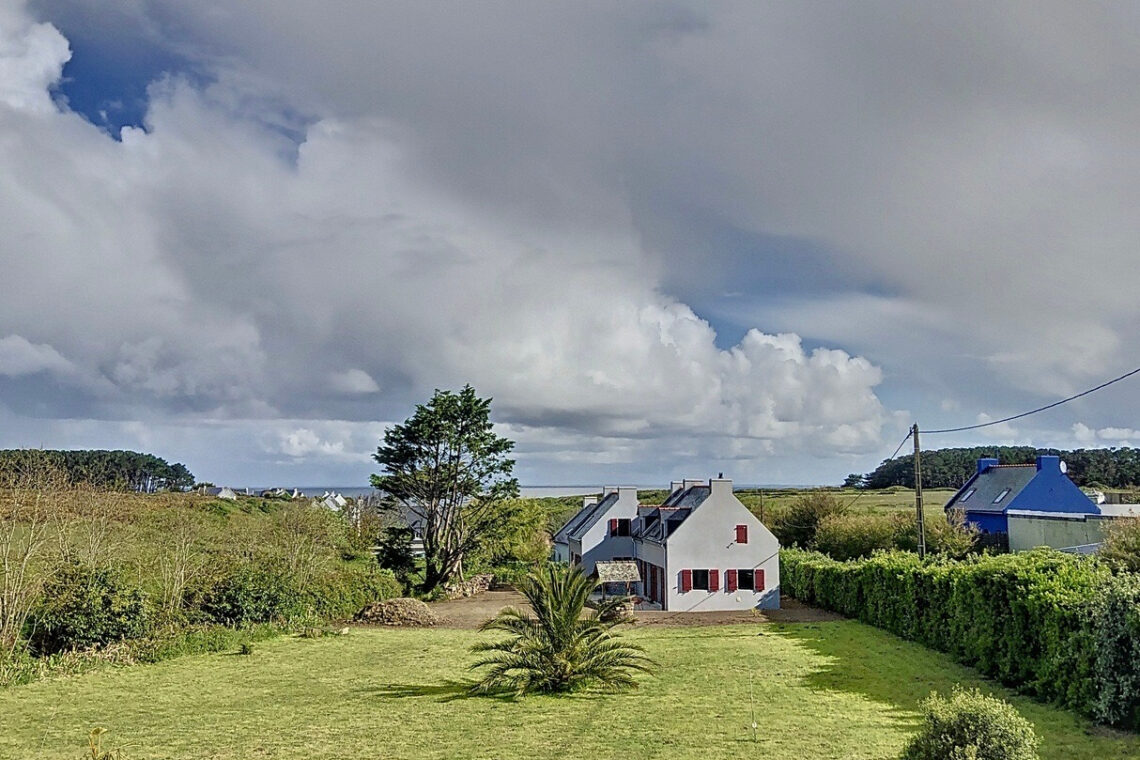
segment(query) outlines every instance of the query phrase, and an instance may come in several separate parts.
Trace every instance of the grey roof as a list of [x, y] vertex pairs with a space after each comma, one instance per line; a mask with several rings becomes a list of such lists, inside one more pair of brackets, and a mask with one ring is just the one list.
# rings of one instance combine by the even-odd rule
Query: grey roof
[[670, 506], [693, 509], [697, 507], [707, 499], [711, 492], [710, 486], [695, 486], [688, 489]]
[[569, 521], [564, 534], [567, 540], [571, 538], [580, 538], [580, 534], [591, 525], [597, 517], [610, 508], [618, 500], [618, 493], [614, 492], [594, 504], [584, 508]]
[[[989, 467], [986, 471], [972, 477], [946, 505], [945, 509], [956, 508], [971, 512], [1002, 513], [1037, 474], [1036, 464], [1026, 465], [998, 465]], [[1007, 488], [1010, 492], [997, 503], [993, 501]]]
[[645, 519], [652, 517], [656, 518], [650, 526], [638, 534], [638, 538], [660, 542], [667, 537], [664, 531], [667, 524], [674, 527], [682, 522], [691, 514], [692, 510], [687, 508], [678, 508], [662, 507], [656, 509], [649, 515], [643, 518], [643, 525]]

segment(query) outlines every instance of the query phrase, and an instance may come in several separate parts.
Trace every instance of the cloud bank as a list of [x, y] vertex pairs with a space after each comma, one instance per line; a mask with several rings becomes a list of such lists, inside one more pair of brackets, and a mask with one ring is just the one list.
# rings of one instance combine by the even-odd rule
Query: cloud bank
[[[1073, 391], [1135, 365], [1140, 191], [1132, 10], [1058, 5], [914, 8], [875, 2], [844, 8], [747, 3], [409, 5], [252, 0], [246, 3], [133, 0], [109, 10], [93, 0], [64, 0], [0, 11], [0, 229], [5, 229], [0, 375], [8, 444], [84, 440], [96, 420], [121, 441], [147, 428], [205, 476], [264, 478], [297, 471], [363, 480], [377, 420], [402, 419], [435, 388], [471, 383], [494, 398], [497, 418], [517, 438], [524, 479], [552, 482], [723, 470], [743, 481], [815, 482], [870, 468], [893, 448], [910, 418], [934, 428], [997, 418]], [[70, 38], [129, 63], [132, 40], [184, 62], [152, 77], [144, 122], [116, 133], [67, 104]], [[1077, 417], [1103, 443], [1134, 427], [1137, 394], [1112, 390], [1058, 415], [991, 431], [997, 440], [1071, 446]]]

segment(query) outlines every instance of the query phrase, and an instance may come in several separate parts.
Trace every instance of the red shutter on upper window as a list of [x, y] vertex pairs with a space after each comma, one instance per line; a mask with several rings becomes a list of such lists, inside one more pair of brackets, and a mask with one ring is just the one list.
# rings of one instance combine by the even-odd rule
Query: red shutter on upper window
[[756, 569], [754, 572], [754, 590], [760, 591], [765, 589], [765, 571], [762, 569]]
[[730, 569], [726, 571], [726, 592], [735, 592], [738, 588], [738, 575], [736, 569]]
[[609, 519], [609, 532], [611, 536], [616, 535], [618, 526], [618, 519]]
[[748, 543], [748, 530], [747, 525], [735, 525], [736, 541], [738, 543], [744, 544]]
[[689, 592], [692, 588], [692, 571], [689, 569], [681, 570], [680, 576], [681, 578], [681, 592]]
[[709, 592], [719, 591], [719, 569], [709, 569]]

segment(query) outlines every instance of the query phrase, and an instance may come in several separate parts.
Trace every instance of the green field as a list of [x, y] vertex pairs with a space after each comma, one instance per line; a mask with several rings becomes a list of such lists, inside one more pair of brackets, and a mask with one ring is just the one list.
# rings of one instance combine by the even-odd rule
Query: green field
[[[348, 636], [317, 639], [286, 638], [257, 644], [254, 654], [192, 656], [148, 666], [102, 670], [68, 678], [58, 678], [0, 692], [0, 757], [78, 760], [84, 753], [87, 731], [97, 725], [111, 729], [109, 746], [123, 746], [127, 760], [213, 758], [623, 758], [893, 758], [916, 723], [915, 703], [933, 689], [947, 690], [957, 683], [994, 689], [945, 657], [863, 625], [847, 622], [632, 629], [630, 633], [661, 665], [659, 676], [644, 680], [642, 688], [626, 695], [527, 698], [520, 701], [465, 696], [467, 646], [482, 635], [471, 631], [354, 629]], [[1044, 737], [1043, 759], [1102, 760], [1140, 757], [1140, 737], [1097, 728], [1071, 714], [1015, 696], [1012, 701]], [[748, 674], [752, 674], [757, 728], [757, 743], [752, 741]]]

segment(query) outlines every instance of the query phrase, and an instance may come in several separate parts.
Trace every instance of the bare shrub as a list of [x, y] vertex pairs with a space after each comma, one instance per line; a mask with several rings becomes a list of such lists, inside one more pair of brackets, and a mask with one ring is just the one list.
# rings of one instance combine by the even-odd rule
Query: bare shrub
[[0, 656], [11, 655], [19, 642], [24, 625], [40, 594], [49, 572], [53, 535], [59, 523], [58, 516], [66, 507], [69, 485], [62, 473], [42, 462], [30, 462], [25, 468], [0, 473]]

